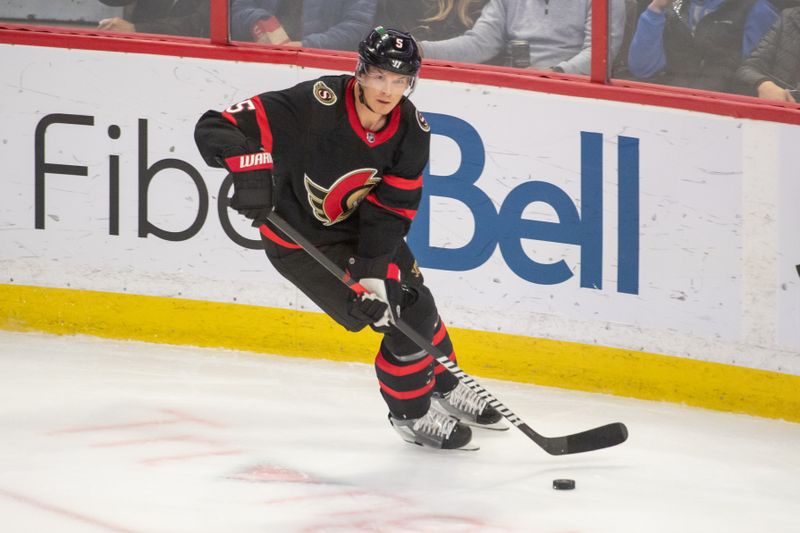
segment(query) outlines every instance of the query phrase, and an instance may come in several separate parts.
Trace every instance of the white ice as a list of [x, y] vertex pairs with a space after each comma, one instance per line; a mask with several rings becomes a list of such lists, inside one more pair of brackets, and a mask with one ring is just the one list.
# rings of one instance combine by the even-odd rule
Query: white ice
[[[614, 421], [624, 421], [630, 430], [629, 441], [613, 449], [553, 458], [517, 430], [477, 433], [480, 451], [430, 451], [402, 442], [389, 426], [371, 366], [80, 337], [0, 332], [0, 532], [38, 532], [345, 532], [626, 532], [649, 533], [726, 532], [800, 532], [800, 424], [643, 401], [483, 379], [478, 380], [538, 432], [551, 436], [575, 432]], [[576, 479], [574, 491], [553, 491], [554, 478]]]

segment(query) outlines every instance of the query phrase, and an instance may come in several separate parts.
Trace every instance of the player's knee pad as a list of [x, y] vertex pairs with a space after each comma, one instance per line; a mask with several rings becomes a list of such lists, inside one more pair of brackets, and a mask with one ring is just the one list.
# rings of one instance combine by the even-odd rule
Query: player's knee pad
[[[403, 303], [401, 309], [400, 319], [412, 329], [427, 339], [432, 339], [438, 319], [438, 312], [432, 295], [428, 288], [423, 285], [403, 285], [404, 294]], [[406, 356], [421, 351], [419, 347], [394, 327], [388, 332], [384, 336], [384, 345], [395, 356]]]

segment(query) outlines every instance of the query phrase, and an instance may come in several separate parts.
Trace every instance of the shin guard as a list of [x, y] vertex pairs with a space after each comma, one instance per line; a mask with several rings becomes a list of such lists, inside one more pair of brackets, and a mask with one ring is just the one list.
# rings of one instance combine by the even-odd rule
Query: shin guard
[[[432, 341], [433, 345], [441, 350], [444, 354], [448, 354], [449, 360], [457, 364], [456, 356], [448, 333], [443, 321], [439, 317]], [[458, 379], [439, 363], [436, 363], [434, 370], [436, 379], [434, 390], [439, 393], [445, 393], [454, 389], [458, 384]]]
[[383, 343], [380, 350], [375, 359], [375, 367], [382, 395], [389, 408], [390, 413], [397, 419], [415, 419], [424, 416], [430, 407], [431, 395], [435, 381], [433, 368], [434, 364], [433, 358], [425, 352], [420, 352], [406, 356], [394, 356]]

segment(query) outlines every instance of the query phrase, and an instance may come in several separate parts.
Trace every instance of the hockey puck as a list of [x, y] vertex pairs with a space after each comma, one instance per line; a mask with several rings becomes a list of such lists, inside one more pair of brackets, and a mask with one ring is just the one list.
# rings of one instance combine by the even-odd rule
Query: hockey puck
[[571, 479], [554, 479], [553, 482], [553, 489], [558, 490], [571, 490], [575, 488], [575, 481]]

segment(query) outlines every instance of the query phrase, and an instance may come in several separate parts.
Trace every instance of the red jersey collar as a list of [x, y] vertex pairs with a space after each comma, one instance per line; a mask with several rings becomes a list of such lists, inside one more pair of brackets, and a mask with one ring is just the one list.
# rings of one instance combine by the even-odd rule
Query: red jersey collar
[[346, 95], [345, 99], [347, 115], [352, 129], [356, 134], [366, 144], [371, 147], [377, 146], [387, 141], [397, 132], [400, 122], [400, 107], [402, 100], [391, 112], [386, 126], [378, 132], [372, 132], [363, 128], [357, 114], [354, 97], [354, 90], [355, 78], [351, 78], [346, 85]]

